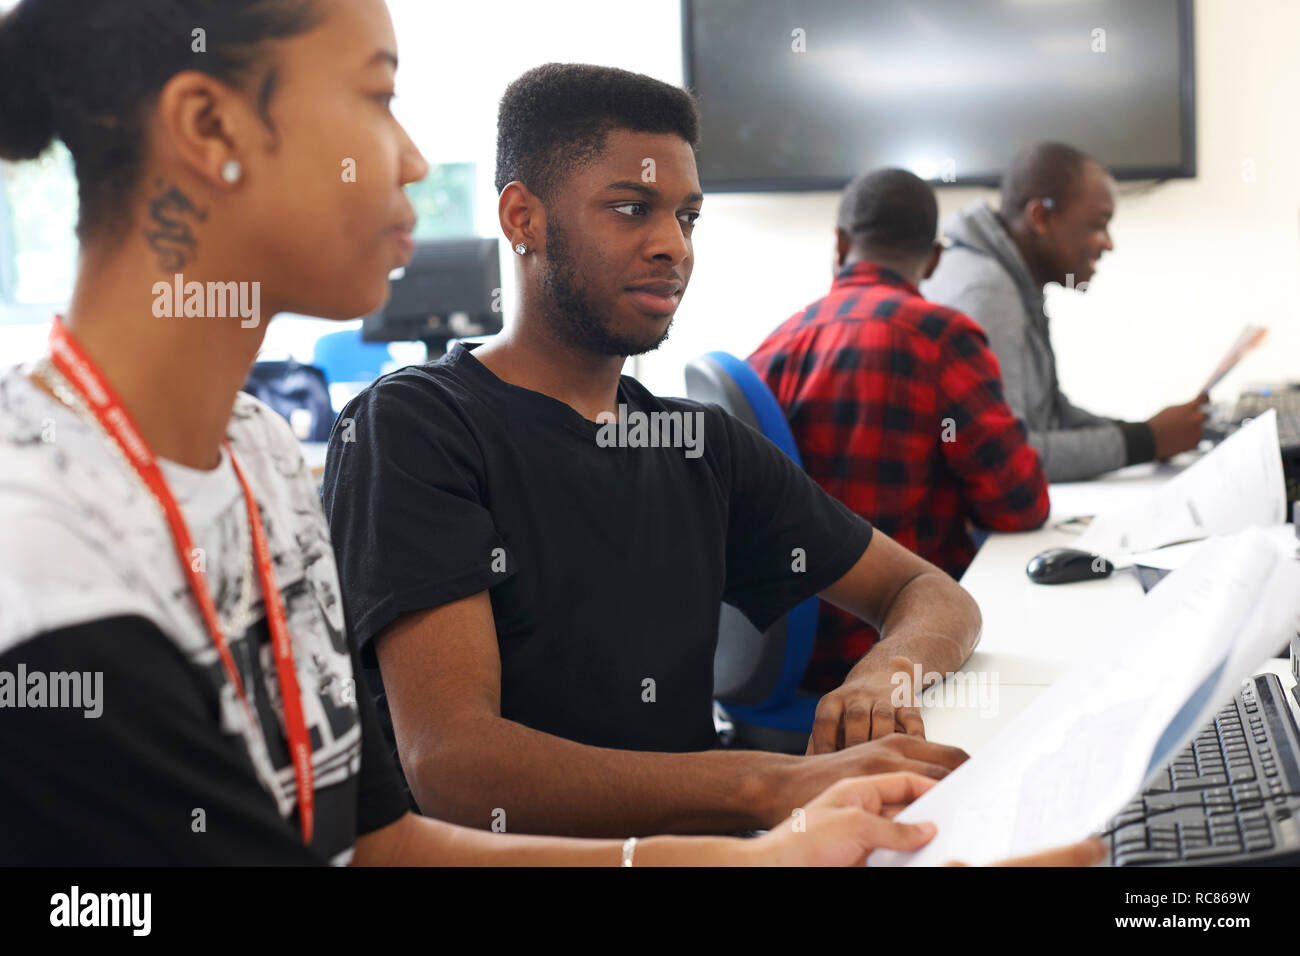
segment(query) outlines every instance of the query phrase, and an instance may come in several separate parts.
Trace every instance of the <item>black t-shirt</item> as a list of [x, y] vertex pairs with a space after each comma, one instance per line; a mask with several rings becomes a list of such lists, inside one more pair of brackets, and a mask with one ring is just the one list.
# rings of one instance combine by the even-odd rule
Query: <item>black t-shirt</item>
[[[0, 865], [85, 866], [186, 865], [311, 865], [338, 861], [339, 848], [396, 820], [408, 810], [408, 800], [367, 693], [356, 695], [361, 727], [358, 770], [331, 778], [318, 767], [314, 846], [303, 846], [296, 813], [286, 820], [258, 780], [248, 752], [237, 737], [220, 731], [218, 692], [155, 625], [142, 618], [116, 618], [45, 633], [0, 656], [0, 673], [11, 675], [102, 674], [93, 708], [7, 706], [0, 713], [0, 753], [5, 755], [4, 783], [0, 788]], [[257, 627], [260, 642], [269, 641], [264, 617]]]
[[[324, 501], [344, 591], [366, 665], [374, 665], [372, 638], [400, 616], [489, 590], [501, 660], [501, 716], [580, 743], [624, 749], [681, 752], [711, 748], [716, 742], [712, 721], [712, 664], [722, 601], [735, 605], [760, 629], [842, 577], [866, 550], [872, 526], [827, 495], [770, 442], [714, 405], [655, 397], [631, 377], [622, 376], [617, 401], [627, 407], [624, 447], [608, 447], [616, 426], [593, 423], [559, 400], [502, 381], [459, 344], [442, 360], [388, 374], [347, 406], [331, 438], [324, 481]], [[659, 435], [692, 447], [643, 447], [656, 422]]]

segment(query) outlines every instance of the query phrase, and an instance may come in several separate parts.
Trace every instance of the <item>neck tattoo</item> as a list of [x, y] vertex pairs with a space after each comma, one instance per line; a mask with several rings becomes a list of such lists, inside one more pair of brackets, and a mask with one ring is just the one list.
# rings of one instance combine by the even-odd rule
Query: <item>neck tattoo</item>
[[161, 268], [169, 272], [177, 272], [183, 269], [193, 258], [197, 250], [197, 241], [188, 220], [206, 221], [208, 212], [199, 209], [189, 197], [175, 186], [169, 186], [160, 180], [155, 183], [158, 193], [149, 203], [150, 224], [144, 234], [151, 247], [158, 255]]

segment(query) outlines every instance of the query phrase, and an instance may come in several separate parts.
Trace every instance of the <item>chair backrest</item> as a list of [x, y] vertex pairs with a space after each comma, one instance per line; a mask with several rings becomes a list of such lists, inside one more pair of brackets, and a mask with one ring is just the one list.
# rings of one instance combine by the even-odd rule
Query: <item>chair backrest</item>
[[[814, 596], [760, 633], [737, 608], [723, 604], [714, 663], [714, 696], [724, 704], [750, 705], [764, 709], [776, 707], [792, 698], [806, 670], [815, 638], [819, 603]], [[802, 468], [802, 461], [783, 411], [763, 380], [743, 361], [727, 353], [716, 350], [690, 362], [685, 371], [687, 394], [691, 399], [718, 404], [732, 416], [759, 431]]]
[[327, 442], [336, 419], [325, 375], [319, 367], [289, 361], [259, 361], [253, 365], [246, 380], [243, 390], [264, 402], [289, 422], [296, 439], [307, 442]]
[[316, 341], [312, 363], [322, 369], [330, 383], [371, 382], [385, 372], [384, 366], [393, 360], [387, 343], [368, 343], [363, 341], [361, 329], [349, 329], [324, 335]]

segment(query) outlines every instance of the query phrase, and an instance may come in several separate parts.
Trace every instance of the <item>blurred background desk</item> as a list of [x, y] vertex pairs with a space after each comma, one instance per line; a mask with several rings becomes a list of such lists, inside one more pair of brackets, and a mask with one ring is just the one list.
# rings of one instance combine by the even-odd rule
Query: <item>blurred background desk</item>
[[323, 478], [328, 442], [299, 442], [306, 463], [318, 485]]

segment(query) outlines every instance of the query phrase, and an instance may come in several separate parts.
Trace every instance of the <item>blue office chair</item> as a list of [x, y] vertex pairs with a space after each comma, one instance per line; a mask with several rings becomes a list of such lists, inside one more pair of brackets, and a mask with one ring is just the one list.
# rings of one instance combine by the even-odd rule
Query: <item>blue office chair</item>
[[323, 370], [330, 383], [371, 382], [384, 373], [384, 366], [393, 360], [387, 343], [367, 343], [362, 340], [362, 331], [358, 328], [327, 334], [317, 340], [314, 351], [313, 364]]
[[[760, 633], [736, 607], [723, 603], [714, 663], [714, 695], [736, 727], [736, 745], [790, 753], [804, 754], [818, 698], [797, 690], [810, 660], [817, 627], [819, 599], [813, 596]], [[717, 350], [688, 363], [685, 372], [688, 397], [718, 404], [736, 418], [761, 432], [801, 468], [802, 461], [783, 411], [761, 378], [743, 360]]]

